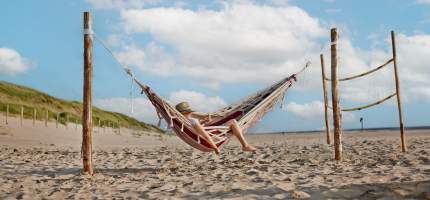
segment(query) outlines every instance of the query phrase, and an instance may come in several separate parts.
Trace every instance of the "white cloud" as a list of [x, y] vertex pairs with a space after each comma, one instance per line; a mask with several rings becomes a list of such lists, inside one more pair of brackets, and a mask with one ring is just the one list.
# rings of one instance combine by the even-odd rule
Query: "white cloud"
[[419, 4], [430, 4], [430, 0], [417, 0], [415, 1]]
[[171, 94], [169, 99], [172, 104], [175, 105], [179, 103], [184, 101], [189, 102], [192, 108], [199, 112], [212, 112], [220, 109], [228, 105], [226, 103], [220, 96], [209, 97], [201, 93], [193, 91], [181, 90], [180, 91], [174, 92]]
[[13, 49], [2, 47], [0, 47], [0, 74], [8, 75], [10, 76], [14, 76], [18, 74], [23, 73], [29, 69], [29, 65], [25, 58], [22, 57], [18, 52]]
[[170, 56], [166, 54], [163, 48], [153, 43], [151, 43], [144, 47], [145, 48], [140, 48], [136, 46], [126, 46], [122, 51], [114, 53], [121, 63], [130, 66], [134, 66], [142, 71], [164, 76], [172, 74], [174, 69], [174, 65], [175, 65], [173, 60]]
[[[286, 109], [293, 114], [303, 119], [310, 120], [318, 120], [320, 121], [324, 120], [324, 103], [320, 101], [313, 101], [309, 103], [300, 104], [295, 102], [288, 103]], [[342, 121], [347, 123], [351, 122], [355, 120], [355, 116], [353, 113], [349, 112], [343, 112], [342, 115]], [[332, 110], [329, 110], [330, 119], [332, 115]], [[329, 120], [332, 121], [331, 119]]]
[[203, 80], [210, 85], [215, 85], [221, 83], [231, 83], [261, 81], [268, 82], [288, 75], [303, 66], [307, 57], [320, 48], [315, 39], [322, 37], [325, 33], [317, 18], [313, 18], [300, 8], [292, 6], [278, 7], [279, 8], [258, 4], [246, 3], [226, 3], [222, 9], [217, 11], [201, 9], [195, 11], [179, 8], [158, 8], [122, 10], [121, 15], [125, 29], [129, 33], [151, 34], [157, 44], [167, 44], [174, 49], [175, 55], [166, 52], [167, 60], [173, 60], [170, 75], [177, 75], [188, 76], [199, 81]]
[[[321, 90], [320, 69], [318, 54], [322, 48], [318, 40], [329, 35], [329, 31], [322, 26], [317, 18], [308, 15], [304, 10], [287, 4], [281, 7], [275, 7], [253, 3], [249, 1], [225, 1], [222, 8], [218, 10], [208, 10], [204, 8], [196, 10], [189, 10], [182, 8], [176, 8], [126, 9], [121, 11], [121, 15], [123, 27], [128, 33], [149, 34], [153, 39], [148, 45], [141, 47], [133, 43], [126, 46], [116, 53], [120, 59], [128, 65], [134, 66], [145, 72], [166, 76], [176, 76], [189, 77], [191, 81], [200, 85], [212, 88], [217, 88], [226, 83], [271, 82], [294, 72], [303, 66], [307, 59], [312, 61], [313, 65], [307, 73], [306, 85], [295, 87], [300, 89], [304, 88], [316, 90]], [[397, 34], [398, 58], [403, 98], [407, 102], [415, 99], [430, 100], [425, 86], [430, 84], [430, 68], [427, 67], [430, 62], [430, 35], [411, 35]], [[359, 48], [353, 45], [345, 30], [340, 28], [341, 35], [339, 43], [339, 77], [351, 76], [371, 69], [385, 62], [392, 57], [389, 37], [382, 38], [383, 43], [372, 46], [370, 50]], [[376, 101], [389, 95], [395, 91], [392, 63], [390, 66], [371, 75], [351, 81], [340, 83], [342, 100], [364, 103]], [[325, 51], [326, 68], [329, 73], [330, 55]], [[324, 46], [326, 51], [328, 46]]]
[[138, 8], [143, 8], [146, 4], [150, 4], [159, 2], [159, 0], [86, 0], [87, 3], [91, 4], [94, 8], [99, 9], [119, 9]]
[[[133, 117], [139, 120], [155, 124], [158, 122], [158, 117], [157, 117], [155, 109], [149, 100], [145, 98], [133, 98], [133, 113], [131, 113], [131, 100], [128, 98], [122, 98], [120, 97], [118, 98], [96, 99], [94, 102], [96, 106], [102, 109], [125, 114]], [[221, 98], [217, 96], [211, 97], [205, 95], [201, 93], [193, 91], [181, 90], [180, 91], [172, 92], [167, 100], [174, 106], [175, 104], [180, 102], [185, 101], [189, 102], [192, 107], [197, 111], [202, 112], [209, 112], [214, 111], [226, 106], [226, 102]]]
[[124, 114], [146, 122], [153, 123], [157, 123], [158, 119], [154, 108], [149, 100], [145, 98], [133, 98], [133, 113], [131, 113], [131, 99], [127, 98], [109, 98], [107, 99], [95, 99], [94, 104], [99, 108], [107, 110]]
[[314, 101], [310, 103], [301, 104], [294, 102], [288, 103], [286, 109], [290, 112], [299, 117], [305, 119], [322, 119], [324, 115], [324, 104], [320, 101]]

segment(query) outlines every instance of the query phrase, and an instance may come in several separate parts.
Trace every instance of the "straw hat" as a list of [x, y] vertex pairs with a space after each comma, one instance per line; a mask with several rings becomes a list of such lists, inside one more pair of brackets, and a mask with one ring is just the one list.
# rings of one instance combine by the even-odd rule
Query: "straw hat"
[[194, 112], [194, 110], [192, 110], [189, 104], [187, 103], [189, 102], [182, 102], [180, 103], [175, 106], [176, 110], [177, 110], [182, 113], [185, 113]]

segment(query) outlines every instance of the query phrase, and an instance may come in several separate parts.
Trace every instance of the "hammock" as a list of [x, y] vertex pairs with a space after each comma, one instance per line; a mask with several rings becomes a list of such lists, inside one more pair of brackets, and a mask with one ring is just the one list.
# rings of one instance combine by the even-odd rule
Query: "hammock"
[[[272, 110], [276, 103], [283, 100], [286, 92], [297, 80], [297, 75], [304, 71], [310, 65], [309, 61], [304, 68], [299, 72], [281, 80], [249, 97], [236, 104], [226, 107], [214, 113], [209, 113], [209, 121], [202, 124], [204, 128], [213, 139], [217, 147], [220, 148], [229, 141], [232, 134], [231, 133], [230, 127], [225, 125], [229, 120], [236, 119], [239, 125], [242, 129], [244, 134], [251, 127], [255, 125], [265, 114]], [[163, 119], [167, 122], [169, 127], [175, 132], [178, 137], [191, 146], [199, 150], [206, 152], [213, 151], [209, 143], [197, 134], [187, 118], [185, 117], [166, 101], [158, 95], [149, 87], [138, 80], [133, 74], [130, 69], [126, 69], [127, 74], [138, 84], [151, 102], [155, 108], [160, 121]]]

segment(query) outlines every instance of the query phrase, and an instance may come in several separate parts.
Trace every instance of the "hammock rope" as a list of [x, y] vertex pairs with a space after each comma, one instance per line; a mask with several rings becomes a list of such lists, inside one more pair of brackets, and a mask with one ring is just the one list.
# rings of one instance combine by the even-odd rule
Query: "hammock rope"
[[[387, 62], [375, 68], [360, 74], [344, 78], [338, 79], [338, 81], [346, 81], [354, 79], [365, 76], [372, 73], [377, 71], [383, 68], [389, 64], [389, 63], [393, 62], [393, 59], [389, 59]], [[331, 78], [327, 78], [326, 76], [325, 80], [328, 81], [332, 81]]]
[[[341, 109], [341, 111], [346, 112], [362, 110], [378, 105], [390, 99], [395, 96], [396, 96], [397, 93], [394, 93], [384, 98], [377, 101], [363, 106], [350, 108], [345, 109]], [[331, 105], [330, 107], [329, 105], [328, 108], [332, 109]]]

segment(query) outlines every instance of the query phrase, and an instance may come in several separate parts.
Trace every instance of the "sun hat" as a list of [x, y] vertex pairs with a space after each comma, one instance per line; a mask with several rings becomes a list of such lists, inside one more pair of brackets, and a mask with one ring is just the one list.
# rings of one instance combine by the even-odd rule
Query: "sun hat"
[[194, 112], [194, 110], [192, 110], [189, 104], [187, 103], [189, 102], [182, 102], [180, 103], [179, 103], [175, 106], [176, 110], [177, 110], [182, 113], [185, 113]]

